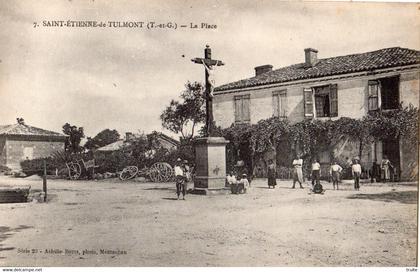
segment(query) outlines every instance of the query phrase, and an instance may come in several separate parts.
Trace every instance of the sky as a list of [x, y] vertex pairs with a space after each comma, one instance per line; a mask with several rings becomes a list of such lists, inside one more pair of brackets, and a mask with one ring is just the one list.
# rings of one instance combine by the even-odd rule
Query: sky
[[[29, 125], [60, 132], [65, 122], [84, 128], [86, 136], [92, 137], [105, 128], [116, 129], [123, 135], [127, 132], [149, 132], [156, 130], [175, 136], [162, 128], [159, 116], [172, 99], [177, 99], [187, 81], [204, 81], [204, 67], [191, 62], [192, 58], [203, 57], [203, 51], [207, 43], [212, 47], [212, 57], [223, 61], [225, 65], [215, 70], [216, 86], [254, 76], [254, 66], [272, 64], [274, 69], [304, 61], [304, 47], [318, 48], [318, 58], [323, 58], [372, 51], [377, 49], [397, 46], [420, 50], [420, 5], [413, 3], [367, 3], [251, 1], [188, 1], [184, 0], [162, 1], [87, 0], [29, 1], [20, 0], [14, 1], [0, 0], [0, 125], [16, 123], [16, 117], [22, 117]], [[59, 21], [136, 22], [177, 23], [178, 29], [148, 29], [144, 24], [142, 28], [86, 27], [53, 27], [43, 26], [43, 21]], [[218, 26], [212, 29], [201, 29], [201, 23]], [[199, 26], [193, 30], [191, 24]], [[189, 27], [180, 28], [183, 23]]]

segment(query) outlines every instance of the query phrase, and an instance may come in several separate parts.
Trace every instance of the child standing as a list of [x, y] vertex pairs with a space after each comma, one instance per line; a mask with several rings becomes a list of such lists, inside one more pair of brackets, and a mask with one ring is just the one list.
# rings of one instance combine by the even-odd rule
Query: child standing
[[250, 185], [246, 174], [243, 174], [241, 179], [240, 180], [238, 185], [238, 189], [239, 193], [246, 193], [249, 189]]

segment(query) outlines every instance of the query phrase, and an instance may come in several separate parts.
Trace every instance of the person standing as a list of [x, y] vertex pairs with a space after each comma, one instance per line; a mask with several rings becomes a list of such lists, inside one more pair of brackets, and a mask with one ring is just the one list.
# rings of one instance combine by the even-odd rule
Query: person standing
[[384, 182], [386, 182], [390, 181], [391, 177], [391, 168], [393, 167], [391, 163], [387, 157], [384, 154], [383, 159], [381, 162], [381, 169], [383, 173], [383, 178]]
[[352, 173], [354, 180], [354, 186], [355, 190], [359, 190], [360, 188], [360, 183], [359, 185], [361, 173], [362, 172], [361, 167], [361, 166], [358, 159], [354, 159], [354, 162], [352, 166]]
[[314, 159], [312, 165], [312, 170], [311, 174], [312, 180], [312, 188], [315, 184], [315, 181], [317, 185], [318, 184], [320, 179], [321, 169], [321, 167], [319, 163], [316, 159]]
[[338, 183], [340, 179], [340, 175], [343, 169], [335, 160], [334, 162], [331, 166], [330, 170], [330, 174], [333, 182], [333, 187], [335, 191], [336, 186], [338, 191], [339, 190]]
[[270, 159], [269, 162], [267, 169], [268, 179], [268, 186], [269, 188], [273, 187], [273, 190], [277, 184], [276, 181], [276, 166], [273, 161], [273, 160]]
[[185, 195], [186, 191], [185, 187], [186, 183], [186, 179], [182, 163], [182, 161], [179, 157], [174, 168], [176, 183], [176, 188], [177, 198], [179, 201], [179, 198], [182, 191], [183, 196], [183, 200], [185, 200]]
[[295, 183], [298, 182], [299, 182], [301, 190], [302, 189], [303, 189], [302, 183], [303, 181], [303, 174], [302, 170], [303, 160], [298, 156], [296, 156], [296, 159], [292, 161], [294, 162], [292, 164], [294, 168], [293, 183], [293, 190], [295, 187]]
[[372, 164], [371, 173], [371, 183], [376, 182], [380, 182], [381, 178], [381, 170], [379, 165], [378, 165], [376, 160], [374, 160]]
[[185, 181], [184, 186], [184, 190], [187, 191], [188, 191], [188, 185], [192, 180], [192, 175], [191, 166], [190, 168], [188, 160], [184, 160], [183, 163], [182, 168], [184, 172]]

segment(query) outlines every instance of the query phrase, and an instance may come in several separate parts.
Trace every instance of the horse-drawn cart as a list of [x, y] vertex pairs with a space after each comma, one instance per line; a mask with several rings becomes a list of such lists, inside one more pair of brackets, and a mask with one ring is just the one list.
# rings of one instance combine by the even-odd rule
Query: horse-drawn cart
[[149, 177], [151, 181], [156, 182], [167, 182], [171, 180], [174, 175], [174, 171], [170, 164], [163, 162], [156, 162], [149, 168], [144, 168], [139, 170], [137, 166], [128, 166], [124, 168], [121, 172], [119, 176], [120, 180], [126, 180], [134, 178], [138, 176]]
[[95, 168], [100, 167], [97, 165], [95, 165], [95, 161], [94, 159], [87, 161], [85, 161], [82, 159], [73, 161], [69, 162], [66, 162], [66, 166], [68, 170], [69, 179], [76, 180], [84, 176], [92, 177], [95, 173]]

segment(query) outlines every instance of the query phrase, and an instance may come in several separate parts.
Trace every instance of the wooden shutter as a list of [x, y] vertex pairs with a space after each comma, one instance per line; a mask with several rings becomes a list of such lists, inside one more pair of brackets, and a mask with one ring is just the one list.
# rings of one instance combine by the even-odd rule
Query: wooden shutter
[[330, 116], [333, 117], [337, 117], [338, 115], [338, 102], [337, 89], [337, 84], [333, 84], [331, 85], [330, 86]]
[[279, 115], [279, 96], [277, 92], [274, 92], [272, 97], [273, 109], [273, 116], [278, 117]]
[[240, 97], [235, 97], [234, 100], [235, 106], [234, 104], [235, 108], [235, 122], [241, 122], [242, 120], [241, 121], [242, 113], [242, 99], [241, 101]]
[[246, 122], [250, 121], [250, 96], [248, 95], [244, 96], [243, 95], [242, 104], [242, 121], [246, 121]]
[[282, 117], [286, 117], [287, 115], [287, 92], [285, 91], [281, 91], [279, 95], [279, 116]]
[[303, 89], [304, 103], [304, 116], [309, 118], [313, 118], [314, 117], [313, 100], [313, 92], [311, 88], [305, 88]]
[[380, 105], [379, 104], [379, 94], [380, 96], [379, 90], [380, 86], [378, 81], [369, 81], [368, 84], [368, 109], [369, 111], [373, 111], [378, 109]]

